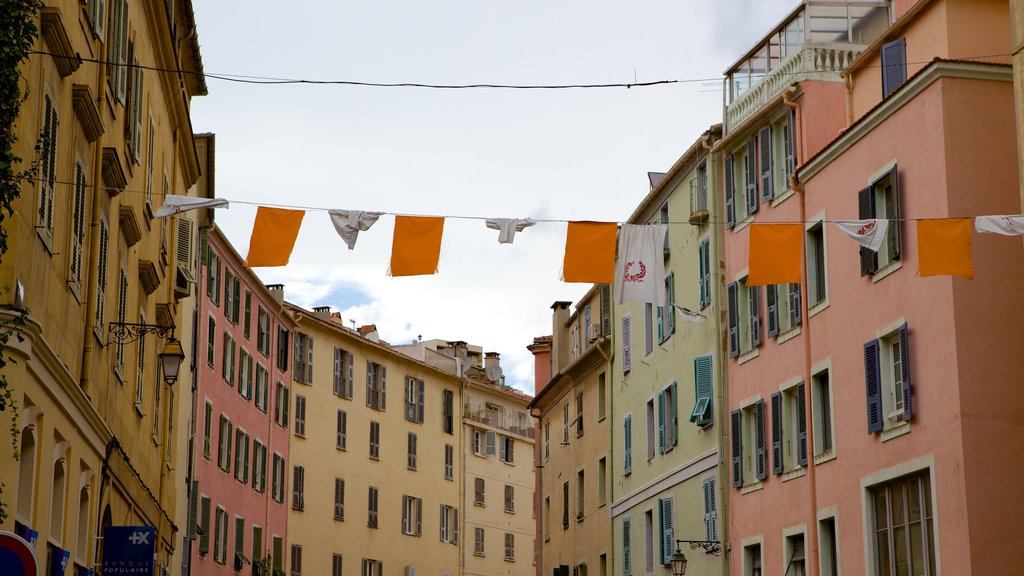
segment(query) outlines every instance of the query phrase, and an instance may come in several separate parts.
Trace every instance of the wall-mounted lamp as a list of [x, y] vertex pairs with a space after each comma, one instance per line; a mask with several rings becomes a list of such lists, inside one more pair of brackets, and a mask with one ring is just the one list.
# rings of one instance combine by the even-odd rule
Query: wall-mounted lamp
[[716, 554], [720, 553], [721, 547], [719, 541], [696, 540], [686, 540], [676, 539], [677, 548], [670, 561], [672, 569], [673, 576], [684, 576], [686, 571], [687, 564], [687, 560], [681, 549], [681, 544], [685, 543], [690, 545], [691, 550], [702, 549], [707, 553]]
[[121, 344], [133, 342], [151, 333], [162, 338], [166, 338], [163, 348], [158, 356], [165, 382], [171, 387], [177, 380], [181, 364], [185, 356], [183, 349], [179, 341], [174, 336], [174, 325], [169, 326], [134, 323], [111, 322], [108, 327], [112, 340]]

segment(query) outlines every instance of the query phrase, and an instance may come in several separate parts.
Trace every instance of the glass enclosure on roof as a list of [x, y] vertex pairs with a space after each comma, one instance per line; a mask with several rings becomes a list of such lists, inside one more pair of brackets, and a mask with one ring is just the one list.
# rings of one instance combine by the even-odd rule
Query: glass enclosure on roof
[[865, 46], [875, 40], [889, 25], [889, 1], [879, 0], [817, 1], [807, 0], [743, 59], [727, 72], [727, 106], [760, 81], [765, 76], [803, 48], [810, 45], [833, 47], [839, 45]]

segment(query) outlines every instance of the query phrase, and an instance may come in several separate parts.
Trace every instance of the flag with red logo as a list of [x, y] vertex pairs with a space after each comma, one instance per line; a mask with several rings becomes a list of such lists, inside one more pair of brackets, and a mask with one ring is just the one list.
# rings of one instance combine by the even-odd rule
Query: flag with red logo
[[878, 251], [885, 239], [889, 221], [885, 219], [867, 219], [865, 220], [850, 220], [836, 221], [835, 223], [838, 228], [861, 246], [874, 252]]
[[616, 262], [614, 290], [619, 304], [630, 301], [646, 302], [658, 306], [663, 305], [666, 296], [664, 259], [667, 225], [663, 224], [634, 225], [630, 224], [622, 224], [620, 233], [618, 255]]

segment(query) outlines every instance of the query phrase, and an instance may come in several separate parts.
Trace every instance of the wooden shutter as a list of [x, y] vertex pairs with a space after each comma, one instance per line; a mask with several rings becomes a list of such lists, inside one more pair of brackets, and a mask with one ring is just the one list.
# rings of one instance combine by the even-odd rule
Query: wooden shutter
[[894, 165], [888, 173], [888, 182], [891, 188], [892, 202], [893, 213], [886, 216], [889, 218], [889, 226], [887, 230], [888, 238], [889, 260], [893, 261], [901, 259], [901, 243], [902, 215], [898, 173], [897, 166]]
[[622, 331], [623, 335], [622, 340], [622, 358], [623, 374], [628, 374], [631, 370], [631, 316], [624, 316], [622, 319]]
[[379, 369], [379, 375], [378, 382], [380, 398], [380, 410], [385, 412], [386, 408], [386, 367], [380, 364]]
[[600, 290], [600, 307], [601, 335], [608, 336], [611, 334], [611, 319], [612, 315], [611, 310], [611, 287], [607, 284], [602, 284]]
[[496, 454], [496, 433], [493, 431], [486, 431], [485, 438], [485, 442], [486, 446], [485, 451], [486, 455], [493, 456]]
[[772, 445], [772, 473], [778, 475], [783, 473], [784, 469], [784, 457], [782, 447], [783, 433], [782, 395], [779, 391], [771, 394], [772, 429], [771, 433]]
[[759, 286], [750, 286], [749, 288], [751, 336], [751, 345], [755, 348], [760, 346], [761, 342], [761, 329], [759, 303]]
[[773, 199], [772, 144], [772, 128], [770, 124], [760, 129], [759, 134], [759, 168], [761, 195], [761, 202], [769, 202]]
[[674, 380], [669, 387], [669, 394], [667, 395], [668, 407], [668, 412], [670, 419], [668, 430], [669, 434], [668, 445], [673, 446], [678, 445], [678, 405], [679, 401], [677, 389], [677, 384]]
[[732, 154], [725, 156], [724, 165], [725, 208], [726, 224], [726, 228], [731, 228], [735, 226], [736, 219], [735, 214], [735, 194], [734, 169], [734, 158]]
[[623, 539], [623, 554], [622, 558], [623, 564], [623, 576], [631, 576], [631, 522], [629, 517], [623, 519], [622, 529]]
[[631, 473], [632, 455], [632, 441], [631, 420], [631, 416], [627, 415], [624, 419], [624, 473]]
[[675, 309], [675, 284], [674, 273], [669, 272], [666, 279], [667, 299], [667, 304], [666, 309], [668, 324], [668, 334], [673, 334], [675, 331], [676, 316]]
[[731, 414], [731, 443], [732, 475], [732, 486], [739, 489], [743, 484], [742, 469], [742, 415], [740, 410], [734, 410]]
[[880, 347], [878, 340], [872, 340], [864, 345], [865, 376], [867, 405], [867, 425], [869, 434], [882, 431], [884, 426], [882, 409], [880, 361], [879, 355]]
[[[858, 213], [860, 219], [868, 219], [875, 218], [875, 207], [874, 192], [872, 187], [868, 187], [858, 191]], [[873, 251], [863, 246], [859, 248], [860, 256], [860, 275], [864, 276], [875, 273], [878, 268], [877, 254]]]
[[669, 564], [673, 553], [675, 544], [673, 526], [673, 500], [669, 498], [659, 500], [661, 516], [661, 526], [662, 530], [661, 537], [661, 562], [663, 566]]
[[201, 498], [200, 515], [200, 524], [201, 532], [199, 540], [199, 554], [204, 555], [209, 552], [210, 536], [210, 523], [211, 501], [207, 498]]
[[765, 480], [767, 476], [767, 454], [765, 442], [764, 427], [764, 404], [763, 400], [758, 400], [755, 405], [755, 424], [757, 459], [756, 466], [757, 480]]
[[759, 200], [757, 192], [757, 182], [756, 163], [758, 150], [757, 150], [757, 139], [753, 136], [748, 140], [745, 161], [745, 180], [747, 215], [756, 213], [759, 207]]
[[904, 411], [903, 416], [903, 420], [909, 422], [912, 418], [913, 413], [912, 404], [912, 390], [910, 374], [909, 352], [908, 331], [907, 325], [903, 324], [899, 329], [900, 346], [901, 352], [902, 390]]
[[717, 508], [715, 484], [715, 480], [713, 477], [703, 479], [703, 486], [705, 521], [705, 540], [710, 541], [717, 541]]
[[342, 380], [343, 371], [342, 364], [343, 359], [341, 350], [337, 348], [334, 348], [334, 358], [333, 381], [333, 393], [339, 397], [343, 396], [344, 388], [344, 384]]
[[453, 536], [452, 544], [458, 545], [459, 541], [459, 527], [458, 512], [458, 508], [453, 508], [452, 513], [452, 521], [451, 519], [452, 526], [451, 528]]
[[194, 480], [191, 483], [191, 488], [189, 496], [189, 512], [187, 530], [187, 538], [190, 540], [195, 540], [197, 533], [198, 512], [199, 500], [199, 482]]
[[784, 148], [786, 171], [787, 177], [795, 173], [796, 163], [796, 139], [795, 112], [792, 108], [788, 109], [786, 126], [784, 132]]
[[424, 417], [425, 382], [422, 380], [418, 380], [416, 384], [417, 388], [417, 422], [423, 423]]
[[776, 337], [779, 333], [778, 292], [778, 286], [775, 284], [769, 284], [766, 288], [767, 311], [768, 337]]
[[658, 452], [663, 454], [666, 448], [665, 437], [666, 411], [667, 407], [666, 402], [666, 395], [665, 390], [659, 393], [657, 401], [658, 415], [657, 442], [658, 440]]
[[118, 50], [117, 57], [117, 61], [120, 65], [115, 68], [115, 98], [122, 103], [126, 103], [127, 74], [128, 52], [129, 47], [128, 38], [128, 12], [129, 4], [127, 0], [121, 0], [119, 14], [121, 22], [118, 29], [119, 39], [117, 46]]
[[700, 426], [705, 426], [713, 422], [713, 384], [712, 379], [713, 369], [711, 355], [694, 358], [695, 391], [696, 405], [690, 420]]
[[657, 335], [659, 343], [663, 343], [666, 338], [664, 315], [665, 310], [663, 306], [656, 306], [656, 315]]
[[806, 400], [805, 383], [801, 381], [796, 386], [797, 433], [797, 465], [807, 467], [808, 440], [807, 433], [806, 404]]
[[410, 421], [415, 421], [417, 412], [416, 408], [415, 399], [416, 392], [415, 385], [415, 379], [407, 375], [405, 383], [405, 401], [406, 419]]
[[801, 322], [802, 312], [801, 308], [802, 304], [801, 297], [801, 283], [789, 283], [789, 292], [790, 318], [792, 326], [798, 326]]
[[372, 408], [379, 408], [378, 397], [376, 390], [375, 379], [373, 369], [373, 363], [368, 360], [366, 364], [366, 405]]
[[353, 387], [354, 385], [354, 359], [353, 354], [345, 352], [344, 355], [346, 366], [342, 368], [345, 370], [346, 377], [345, 382], [345, 397], [348, 399], [352, 399], [354, 391]]
[[415, 508], [415, 534], [419, 537], [422, 533], [422, 499], [418, 498], [414, 498]]
[[881, 57], [882, 72], [883, 98], [889, 95], [905, 82], [907, 73], [906, 52], [906, 39], [900, 39], [883, 45], [880, 51]]
[[738, 284], [735, 281], [727, 286], [728, 306], [728, 335], [729, 357], [737, 357], [739, 353], [738, 312]]

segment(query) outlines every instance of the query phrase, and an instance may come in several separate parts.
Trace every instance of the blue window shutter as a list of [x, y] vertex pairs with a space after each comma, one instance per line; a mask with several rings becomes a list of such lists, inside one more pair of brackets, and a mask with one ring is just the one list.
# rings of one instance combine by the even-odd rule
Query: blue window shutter
[[629, 517], [623, 519], [623, 523], [622, 528], [623, 532], [623, 554], [622, 558], [623, 564], [623, 572], [624, 576], [631, 576], [631, 522]]
[[770, 202], [773, 197], [772, 146], [772, 128], [770, 124], [760, 129], [759, 134], [759, 170], [762, 202]]
[[878, 340], [872, 340], [864, 345], [865, 376], [867, 407], [867, 426], [869, 434], [882, 431], [884, 425], [882, 410], [880, 363], [879, 352], [880, 348]]
[[[874, 192], [872, 187], [868, 187], [858, 191], [858, 213], [860, 219], [868, 219], [875, 218], [875, 209]], [[878, 268], [877, 254], [865, 247], [860, 247], [860, 275], [864, 276], [875, 273]]]
[[903, 421], [909, 421], [912, 419], [913, 412], [912, 405], [912, 389], [910, 375], [908, 329], [906, 323], [899, 328], [899, 334], [901, 346], [902, 391], [904, 408]]
[[906, 81], [907, 72], [906, 53], [906, 39], [900, 39], [883, 45], [880, 50], [882, 70], [883, 98], [888, 96]]
[[673, 553], [674, 543], [673, 516], [673, 502], [672, 498], [659, 499], [659, 513], [661, 524], [661, 540], [659, 548], [661, 552], [660, 557], [662, 566], [669, 564]]
[[777, 336], [779, 333], [778, 295], [778, 286], [775, 284], [769, 284], [766, 288], [766, 298], [767, 312], [768, 334], [769, 338]]
[[800, 291], [801, 287], [801, 283], [791, 283], [789, 286], [790, 308], [791, 322], [792, 326], [797, 326], [801, 324], [801, 320], [802, 312], [801, 308], [802, 304]]
[[738, 312], [738, 286], [735, 281], [727, 286], [728, 306], [728, 335], [729, 357], [737, 357], [739, 354]]
[[669, 406], [671, 418], [670, 429], [671, 434], [670, 443], [673, 447], [678, 444], [678, 407], [679, 399], [677, 391], [677, 384], [673, 381], [670, 385], [670, 406]]
[[746, 193], [747, 213], [750, 214], [757, 212], [759, 205], [759, 199], [757, 193], [757, 184], [756, 163], [758, 150], [756, 137], [752, 136], [748, 142], [745, 161], [745, 177]]
[[689, 420], [700, 426], [705, 426], [713, 423], [713, 394], [712, 371], [712, 356], [703, 356], [694, 359], [694, 372], [696, 405]]
[[664, 329], [664, 306], [656, 306], [656, 313], [657, 337], [659, 343], [663, 343], [666, 337]]
[[784, 457], [782, 448], [783, 436], [783, 431], [782, 396], [780, 392], [775, 392], [771, 394], [772, 438], [772, 466], [773, 474], [779, 475], [783, 473], [784, 469]]
[[731, 228], [735, 226], [736, 219], [735, 216], [735, 195], [734, 158], [732, 154], [725, 156], [724, 165], [725, 208], [726, 224], [726, 228]]
[[767, 454], [765, 442], [764, 425], [764, 404], [763, 400], [758, 400], [755, 405], [755, 418], [757, 458], [756, 466], [757, 480], [765, 480], [767, 476]]
[[658, 551], [660, 564], [664, 565], [665, 561], [665, 523], [666, 519], [665, 514], [665, 505], [666, 501], [663, 499], [658, 499], [658, 521], [660, 536], [658, 544]]
[[761, 342], [761, 334], [760, 311], [759, 303], [760, 299], [760, 290], [759, 286], [751, 286], [748, 288], [750, 297], [750, 315], [751, 337], [751, 345], [755, 348], [760, 346]]
[[740, 410], [734, 410], [731, 414], [731, 428], [730, 432], [731, 436], [732, 484], [734, 488], [739, 488], [743, 486], [742, 467], [742, 416]]
[[797, 465], [807, 467], [808, 440], [807, 433], [806, 404], [806, 400], [805, 383], [801, 381], [796, 386], [797, 433]]
[[666, 448], [665, 443], [666, 407], [665, 394], [663, 390], [658, 396], [658, 449], [659, 453], [664, 453]]

